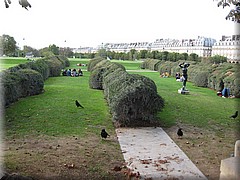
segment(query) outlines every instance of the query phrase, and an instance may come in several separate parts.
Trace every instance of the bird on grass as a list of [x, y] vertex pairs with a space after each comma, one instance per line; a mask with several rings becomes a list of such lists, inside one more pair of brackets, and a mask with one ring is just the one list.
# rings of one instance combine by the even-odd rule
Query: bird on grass
[[181, 128], [179, 128], [177, 132], [177, 134], [179, 138], [183, 136], [183, 133]]
[[75, 103], [77, 107], [79, 107], [84, 108], [76, 99]]
[[235, 114], [234, 114], [231, 116], [229, 117], [235, 119], [238, 115], [238, 111], [236, 111]]
[[109, 136], [110, 138], [110, 135], [104, 130], [106, 129], [102, 129], [101, 133], [101, 137], [105, 139]]

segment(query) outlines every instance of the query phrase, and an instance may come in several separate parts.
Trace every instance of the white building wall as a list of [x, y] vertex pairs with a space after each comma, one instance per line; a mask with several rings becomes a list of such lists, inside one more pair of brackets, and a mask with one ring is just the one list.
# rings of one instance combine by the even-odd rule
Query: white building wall
[[[212, 55], [218, 55], [227, 57], [228, 62], [232, 62], [239, 63], [240, 61], [240, 41], [240, 35], [235, 35], [231, 36], [227, 36], [229, 37], [223, 36], [222, 40], [219, 41], [215, 43], [214, 44], [212, 47]], [[235, 37], [239, 37], [237, 38]]]

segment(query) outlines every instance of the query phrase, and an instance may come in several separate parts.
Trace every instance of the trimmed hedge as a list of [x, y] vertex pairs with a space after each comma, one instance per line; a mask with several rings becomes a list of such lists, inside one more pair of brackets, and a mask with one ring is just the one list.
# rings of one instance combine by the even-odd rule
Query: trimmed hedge
[[[219, 64], [215, 64], [209, 63], [209, 61], [204, 60], [201, 62], [189, 61], [190, 65], [188, 69], [188, 81], [193, 82], [193, 84], [197, 86], [210, 88], [215, 90], [217, 91], [221, 90], [225, 87], [230, 88], [230, 93], [236, 97], [240, 98], [240, 80], [238, 74], [239, 76], [239, 64], [227, 63], [227, 62]], [[182, 61], [175, 62], [167, 61], [162, 61], [158, 60], [157, 67], [158, 65], [157, 71], [161, 72], [160, 73], [160, 74], [167, 71], [170, 75], [175, 76], [176, 72], [178, 72], [182, 73], [182, 71], [179, 65]], [[151, 60], [152, 59], [149, 59], [142, 63], [141, 67], [144, 67], [153, 70], [153, 69], [149, 64], [155, 63], [156, 65], [156, 61], [155, 59]]]
[[108, 73], [114, 72], [118, 69], [125, 71], [125, 67], [120, 64], [116, 63], [113, 63], [108, 60], [103, 60], [93, 59], [95, 60], [91, 60], [89, 64], [90, 64], [90, 68], [89, 69], [91, 72], [89, 83], [90, 88], [103, 90], [103, 78], [105, 75], [106, 77]]
[[44, 58], [29, 62], [24, 64], [20, 64], [3, 71], [0, 74], [1, 86], [3, 89], [2, 93], [3, 93], [4, 102], [5, 106], [9, 106], [12, 103], [16, 102], [20, 98], [39, 94], [43, 92], [44, 85], [44, 81], [49, 77], [55, 76], [59, 76], [61, 74], [61, 70], [65, 67], [71, 65], [68, 59], [62, 56], [54, 56], [52, 57]]
[[3, 94], [5, 105], [6, 106], [10, 105], [11, 103], [15, 102], [20, 98], [28, 96], [36, 95], [42, 93], [44, 85], [44, 81], [42, 75], [36, 71], [31, 69], [21, 69], [15, 72], [4, 71], [1, 75], [2, 79], [1, 78], [1, 82], [3, 85]]
[[159, 60], [151, 59], [146, 59], [141, 65], [140, 67], [143, 69], [149, 69], [154, 71], [158, 71], [158, 64], [161, 62]]
[[134, 74], [130, 74], [126, 72], [125, 67], [117, 63], [113, 63], [105, 60], [96, 59], [90, 61], [89, 66], [90, 64], [91, 76], [89, 82], [91, 88], [99, 89], [103, 89], [106, 100], [107, 99], [110, 110], [113, 116], [113, 121], [116, 127], [129, 126], [149, 126], [153, 121], [154, 123], [156, 113], [162, 109], [164, 105], [164, 101], [161, 96], [159, 96], [157, 92], [157, 88], [154, 82], [150, 79], [146, 77]]

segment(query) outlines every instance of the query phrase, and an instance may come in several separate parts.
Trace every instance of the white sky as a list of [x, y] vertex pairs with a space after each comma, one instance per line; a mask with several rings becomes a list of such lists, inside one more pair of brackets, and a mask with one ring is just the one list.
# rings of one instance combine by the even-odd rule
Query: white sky
[[12, 0], [11, 8], [6, 9], [2, 0], [0, 0], [0, 35], [7, 34], [15, 38], [19, 46], [28, 45], [37, 49], [49, 46], [51, 44], [55, 44], [62, 47], [79, 47], [90, 46], [95, 47], [103, 43], [142, 42], [152, 42], [160, 38], [196, 38], [200, 36], [210, 37], [219, 40], [222, 35], [232, 35], [236, 29], [236, 23], [224, 19], [231, 8], [227, 8], [217, 7], [217, 1], [209, 0], [28, 0], [32, 6], [28, 12], [18, 4], [18, 0]]

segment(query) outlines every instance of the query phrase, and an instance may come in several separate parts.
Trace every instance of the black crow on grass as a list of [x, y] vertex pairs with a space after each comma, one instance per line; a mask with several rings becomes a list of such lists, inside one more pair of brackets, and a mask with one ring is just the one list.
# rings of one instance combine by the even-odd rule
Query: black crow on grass
[[178, 137], [182, 137], [183, 135], [182, 129], [180, 127], [177, 132]]
[[77, 107], [79, 107], [84, 108], [76, 99], [75, 103]]
[[101, 137], [105, 139], [109, 136], [110, 138], [110, 135], [104, 130], [106, 129], [102, 129], [101, 133]]
[[238, 111], [236, 111], [235, 114], [234, 114], [231, 116], [229, 117], [235, 119], [238, 115]]

